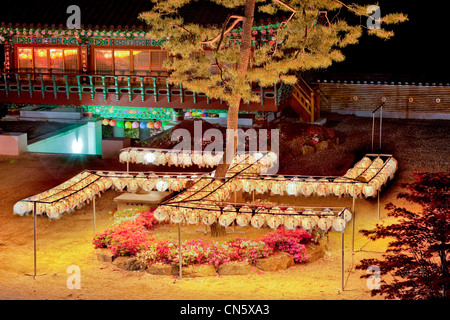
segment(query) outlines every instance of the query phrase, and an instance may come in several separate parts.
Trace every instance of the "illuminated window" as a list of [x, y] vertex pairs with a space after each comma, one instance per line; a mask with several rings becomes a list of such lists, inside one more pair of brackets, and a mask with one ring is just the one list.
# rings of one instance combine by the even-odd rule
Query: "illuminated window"
[[18, 51], [18, 65], [19, 69], [21, 69], [25, 71], [29, 71], [33, 69], [33, 53], [31, 48], [19, 48]]
[[64, 70], [64, 63], [63, 50], [61, 49], [51, 49], [49, 50], [50, 54], [50, 68], [52, 72], [63, 72]]
[[67, 71], [71, 71], [73, 72], [78, 70], [78, 49], [65, 49], [64, 52], [64, 70]]
[[78, 49], [45, 48], [18, 48], [18, 68], [24, 71], [32, 71], [45, 73], [50, 72], [61, 73], [65, 71], [70, 71], [74, 72], [78, 70]]
[[133, 51], [133, 68], [134, 74], [139, 75], [148, 75], [151, 73], [149, 72], [150, 60], [149, 51], [145, 50], [147, 51]]
[[160, 50], [131, 50], [109, 49], [95, 49], [95, 72], [102, 74], [131, 75], [150, 75], [152, 71], [160, 72], [166, 70], [163, 66], [164, 61], [167, 59], [167, 52]]
[[113, 72], [114, 67], [113, 62], [113, 55], [112, 50], [95, 50], [95, 71], [100, 74], [112, 74]]
[[150, 66], [151, 71], [164, 71], [166, 70], [163, 66], [164, 61], [167, 59], [167, 52], [165, 51], [151, 51], [151, 59], [150, 57], [151, 63], [151, 68]]
[[49, 67], [49, 63], [47, 53], [47, 49], [39, 49], [35, 48], [34, 51], [34, 68], [36, 72], [43, 73], [48, 72]]
[[130, 55], [130, 51], [124, 51], [114, 50], [114, 60], [115, 74], [120, 75], [129, 75], [130, 73], [130, 59], [131, 59]]

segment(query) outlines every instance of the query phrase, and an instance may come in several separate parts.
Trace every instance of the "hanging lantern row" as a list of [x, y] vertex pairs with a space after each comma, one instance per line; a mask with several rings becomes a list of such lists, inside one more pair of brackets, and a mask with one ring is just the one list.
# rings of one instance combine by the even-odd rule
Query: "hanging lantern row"
[[110, 119], [106, 119], [106, 118], [102, 120], [102, 124], [106, 126], [112, 126], [112, 127], [116, 126], [120, 128], [131, 129], [138, 129], [136, 128], [145, 129], [147, 128], [152, 129], [156, 129], [165, 128], [169, 123], [166, 121], [155, 121], [143, 122], [132, 121], [134, 122], [129, 121], [125, 121]]
[[36, 203], [36, 214], [41, 215], [45, 214], [50, 218], [58, 218], [65, 212], [69, 213], [80, 208], [91, 201], [96, 196], [101, 196], [101, 193], [110, 188], [112, 184], [110, 179], [100, 177], [94, 174], [87, 172], [82, 172], [60, 185], [27, 199], [17, 202], [14, 206], [14, 213], [21, 215], [33, 212], [33, 203], [28, 201], [41, 201]]
[[[238, 174], [224, 181], [201, 177], [194, 182], [188, 189], [172, 198], [170, 201], [158, 207], [154, 214], [157, 219], [165, 220], [168, 216], [173, 223], [185, 221], [189, 223], [196, 223], [201, 220], [205, 224], [210, 225], [219, 219], [221, 224], [229, 224], [237, 218], [230, 207], [225, 208], [225, 214], [229, 214], [229, 216], [221, 216], [218, 210], [211, 210], [206, 208], [214, 207], [213, 203], [219, 203], [225, 201], [230, 198], [231, 194], [239, 189], [240, 181], [236, 178]], [[263, 169], [272, 164], [271, 160], [272, 152], [262, 155], [240, 155], [235, 157], [233, 162], [229, 171], [236, 171], [242, 174], [260, 173]], [[260, 215], [254, 219], [254, 227], [260, 219], [261, 225], [265, 222]], [[252, 158], [254, 162], [250, 165], [241, 164], [247, 158]], [[245, 217], [239, 217], [240, 223], [243, 224], [246, 216], [249, 223], [252, 220], [246, 215]], [[183, 205], [183, 209], [178, 208], [179, 204]]]
[[146, 192], [154, 190], [161, 191], [174, 191], [178, 192], [186, 188], [186, 184], [194, 178], [187, 175], [157, 175], [153, 173], [148, 174], [140, 173], [134, 176], [130, 174], [118, 174], [114, 172], [98, 172], [92, 173], [84, 171], [56, 187], [29, 198], [17, 202], [14, 206], [14, 213], [22, 215], [32, 212], [33, 208], [33, 201], [38, 201], [36, 209], [38, 215], [46, 214], [50, 218], [58, 218], [65, 212], [69, 213], [80, 208], [91, 201], [94, 196], [101, 196], [102, 193], [111, 188], [120, 191], [124, 191], [125, 189], [129, 192], [134, 193], [140, 189]]
[[291, 230], [301, 227], [307, 230], [319, 229], [326, 232], [333, 228], [334, 231], [343, 232], [347, 224], [352, 218], [352, 214], [348, 208], [343, 209], [337, 214], [330, 209], [326, 208], [319, 212], [316, 211], [311, 208], [298, 209], [291, 207], [283, 209], [277, 206], [268, 208], [263, 206], [255, 207], [244, 205], [240, 207], [235, 207], [229, 204], [223, 207], [213, 204], [184, 203], [182, 206], [168, 205], [159, 206], [154, 213], [155, 218], [160, 222], [169, 220], [174, 223], [203, 224], [210, 225], [216, 222], [225, 227], [230, 226], [234, 221], [238, 225], [244, 227], [250, 225], [258, 229], [267, 226], [273, 229], [276, 229], [281, 226]]
[[[223, 152], [218, 152], [214, 153], [206, 151], [201, 152], [188, 150], [171, 150], [163, 151], [159, 149], [150, 149], [128, 148], [121, 151], [119, 158], [120, 162], [125, 163], [150, 164], [159, 165], [178, 166], [185, 167], [195, 165], [202, 167], [209, 167], [211, 168], [219, 164], [223, 157]], [[253, 164], [259, 159], [263, 166], [270, 167], [274, 165], [278, 159], [277, 154], [270, 152], [265, 156], [261, 153], [237, 155], [233, 160], [232, 164], [239, 164], [246, 165]]]
[[385, 162], [379, 157], [372, 161], [366, 156], [352, 168], [342, 177], [333, 178], [331, 180], [324, 177], [320, 178], [308, 177], [310, 178], [300, 178], [296, 177], [290, 178], [286, 178], [282, 175], [273, 177], [271, 176], [265, 178], [257, 177], [252, 177], [238, 176], [237, 179], [240, 180], [239, 190], [249, 193], [255, 191], [260, 194], [271, 191], [273, 194], [280, 195], [286, 194], [295, 196], [302, 195], [307, 197], [312, 196], [325, 196], [332, 195], [340, 197], [348, 195], [358, 197], [358, 196], [371, 197], [377, 195], [383, 185], [390, 179], [392, 179], [397, 169], [397, 161], [391, 157]]

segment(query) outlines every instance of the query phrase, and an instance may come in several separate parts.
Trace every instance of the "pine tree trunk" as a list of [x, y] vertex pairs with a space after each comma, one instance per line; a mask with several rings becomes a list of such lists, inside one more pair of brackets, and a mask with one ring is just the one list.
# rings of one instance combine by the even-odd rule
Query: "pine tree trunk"
[[[253, 22], [254, 22], [255, 0], [248, 0], [246, 1], [242, 32], [242, 36], [240, 48], [240, 60], [238, 66], [238, 73], [240, 78], [244, 79], [249, 66], [252, 48], [251, 45]], [[223, 163], [218, 166], [215, 173], [215, 177], [222, 178], [226, 175], [231, 161], [236, 153], [237, 147], [237, 135], [233, 135], [234, 139], [227, 139], [227, 144], [223, 159]], [[241, 97], [237, 96], [234, 103], [230, 103], [228, 109], [227, 130], [235, 130], [234, 133], [238, 128], [238, 114], [241, 101]]]
[[217, 237], [226, 235], [226, 228], [221, 225], [217, 222], [215, 222], [210, 226], [211, 230], [211, 234], [213, 237]]

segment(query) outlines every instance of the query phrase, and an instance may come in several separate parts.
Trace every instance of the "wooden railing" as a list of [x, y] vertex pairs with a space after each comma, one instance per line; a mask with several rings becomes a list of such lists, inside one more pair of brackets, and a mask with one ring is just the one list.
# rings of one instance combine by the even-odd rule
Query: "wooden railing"
[[[80, 101], [87, 95], [93, 100], [100, 95], [105, 99], [116, 96], [116, 102], [123, 96], [128, 96], [130, 102], [139, 95], [144, 103], [150, 95], [156, 103], [162, 99], [167, 99], [166, 103], [171, 103], [173, 98], [177, 98], [177, 102], [182, 103], [188, 98], [190, 103], [197, 103], [200, 97], [203, 104], [209, 104], [211, 99], [205, 94], [195, 92], [182, 87], [169, 84], [167, 76], [116, 75], [101, 74], [47, 73], [19, 72], [0, 72], [0, 99], [3, 94], [3, 101], [15, 102], [21, 98], [38, 98], [63, 101], [64, 97], [73, 101], [73, 96], [77, 94]], [[276, 85], [271, 88], [253, 87], [253, 92], [261, 97], [260, 105], [269, 104], [277, 107], [279, 103], [278, 91], [281, 87]]]
[[292, 97], [299, 103], [301, 108], [309, 115], [309, 122], [315, 122], [316, 105], [317, 103], [316, 94], [312, 88], [298, 75], [298, 80], [296, 84], [292, 87]]

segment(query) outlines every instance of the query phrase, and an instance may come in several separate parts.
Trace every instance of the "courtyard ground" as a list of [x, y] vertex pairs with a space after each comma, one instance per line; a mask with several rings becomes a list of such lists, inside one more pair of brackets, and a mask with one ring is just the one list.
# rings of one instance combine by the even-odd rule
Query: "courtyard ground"
[[[145, 272], [124, 271], [111, 264], [102, 263], [97, 260], [92, 243], [94, 231], [92, 208], [91, 203], [72, 214], [64, 214], [59, 220], [51, 220], [45, 217], [37, 217], [37, 278], [25, 275], [33, 272], [33, 215], [23, 217], [13, 214], [13, 206], [17, 201], [46, 190], [72, 177], [84, 169], [125, 170], [124, 165], [115, 160], [103, 160], [97, 157], [53, 155], [47, 154], [24, 154], [18, 157], [0, 156], [0, 300], [46, 299], [67, 300], [77, 299], [90, 300], [142, 299], [155, 300], [220, 300], [224, 299], [245, 300], [331, 300], [339, 299], [354, 300], [383, 299], [378, 296], [372, 298], [365, 279], [359, 277], [366, 272], [353, 268], [361, 259], [381, 256], [389, 240], [370, 242], [357, 231], [372, 228], [378, 223], [392, 223], [392, 219], [386, 218], [384, 207], [389, 202], [402, 203], [396, 199], [402, 183], [412, 181], [412, 172], [423, 169], [432, 172], [449, 170], [449, 146], [450, 127], [447, 121], [383, 119], [382, 153], [392, 153], [399, 162], [399, 169], [394, 180], [381, 195], [381, 220], [378, 220], [377, 199], [356, 199], [356, 225], [354, 245], [356, 252], [352, 254], [352, 228], [350, 223], [345, 232], [345, 290], [340, 293], [341, 277], [341, 235], [335, 232], [329, 232], [328, 249], [324, 257], [312, 263], [300, 264], [283, 271], [254, 273], [250, 275], [176, 279], [176, 277], [151, 275]], [[340, 144], [336, 152], [353, 152], [359, 157], [370, 150], [371, 119], [327, 114], [327, 125], [340, 133]], [[114, 197], [119, 194], [114, 191], [107, 191], [96, 203], [96, 232], [105, 229], [111, 222], [109, 212], [115, 210]], [[321, 197], [304, 198], [298, 196], [291, 204], [323, 206], [351, 206], [351, 198]], [[81, 289], [68, 289], [67, 284], [67, 267], [77, 265], [81, 272]], [[203, 226], [182, 226], [181, 239], [206, 236], [198, 232]], [[261, 231], [251, 228], [236, 228], [235, 232], [245, 232], [248, 237], [256, 236]], [[176, 226], [167, 226], [160, 230], [166, 233], [167, 237], [176, 237]], [[152, 170], [147, 167], [132, 165], [131, 170]], [[325, 159], [327, 150], [312, 156]]]

